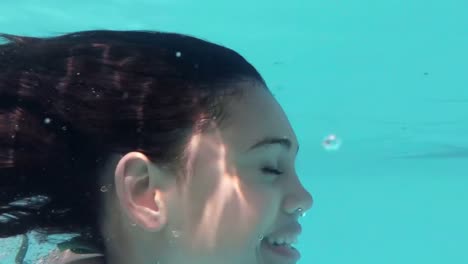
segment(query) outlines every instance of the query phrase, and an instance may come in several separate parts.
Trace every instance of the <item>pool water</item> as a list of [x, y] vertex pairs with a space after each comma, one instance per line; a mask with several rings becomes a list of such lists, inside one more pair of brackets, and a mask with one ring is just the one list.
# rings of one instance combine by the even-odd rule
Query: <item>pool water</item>
[[[0, 32], [37, 36], [48, 36], [89, 29], [123, 29], [172, 31], [196, 36], [232, 48], [248, 59], [260, 72], [287, 113], [301, 144], [296, 170], [314, 198], [314, 206], [302, 220], [303, 234], [297, 247], [303, 255], [300, 264], [316, 264], [357, 263], [361, 264], [468, 263], [468, 257], [465, 253], [468, 245], [468, 191], [468, 48], [468, 2], [455, 0], [435, 1], [416, 0], [412, 1], [281, 1], [145, 0], [60, 1], [56, 0], [28, 1], [2, 0], [0, 4]], [[0, 263], [13, 263], [23, 238], [0, 239]], [[37, 259], [53, 249], [54, 245], [35, 241], [31, 236], [24, 263], [36, 263]]]

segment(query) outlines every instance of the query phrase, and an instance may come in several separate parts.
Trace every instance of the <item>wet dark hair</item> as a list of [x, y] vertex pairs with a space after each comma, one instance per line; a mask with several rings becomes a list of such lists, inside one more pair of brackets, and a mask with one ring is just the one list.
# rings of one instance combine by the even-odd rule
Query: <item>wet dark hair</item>
[[215, 126], [220, 127], [228, 115], [222, 108], [225, 103], [242, 95], [244, 89], [229, 84], [241, 80], [251, 80], [267, 86], [257, 70], [240, 55], [233, 50], [187, 35], [149, 31], [124, 31], [97, 30], [77, 32], [53, 37], [29, 37], [5, 34], [0, 34], [5, 40], [0, 48], [0, 238], [23, 234], [32, 230], [48, 235], [58, 233], [77, 233], [92, 240], [104, 252], [105, 243], [99, 229], [98, 218], [102, 193], [97, 174], [111, 154], [124, 154], [133, 151], [138, 151], [148, 156], [152, 162], [166, 165], [174, 171], [183, 168], [186, 147], [193, 133], [202, 133]]

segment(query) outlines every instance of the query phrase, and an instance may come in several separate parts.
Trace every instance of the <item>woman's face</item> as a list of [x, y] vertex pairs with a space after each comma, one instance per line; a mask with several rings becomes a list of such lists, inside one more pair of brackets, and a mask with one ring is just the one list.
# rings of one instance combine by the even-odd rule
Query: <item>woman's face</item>
[[[292, 253], [288, 246], [275, 246], [273, 251], [266, 238], [287, 242], [297, 237], [300, 232], [297, 209], [301, 208], [306, 212], [312, 205], [312, 197], [303, 187], [295, 170], [295, 161], [298, 148], [297, 139], [284, 112], [271, 94], [260, 86], [254, 86], [241, 101], [234, 101], [225, 109], [229, 114], [228, 125], [216, 131], [192, 137], [189, 153], [189, 159], [184, 182], [165, 182], [155, 175], [147, 184], [154, 186], [168, 186], [152, 192], [151, 197], [158, 201], [151, 206], [142, 202], [140, 206], [146, 206], [157, 214], [149, 214], [153, 221], [144, 218], [135, 206], [128, 206], [129, 203], [121, 203], [137, 223], [158, 234], [168, 242], [163, 251], [156, 253], [161, 264], [170, 263], [190, 263], [209, 264], [213, 263], [276, 264], [297, 263], [296, 256], [285, 256]], [[116, 184], [120, 199], [123, 200], [137, 192], [126, 192], [124, 188], [119, 188], [119, 176], [116, 172]], [[266, 138], [274, 138], [276, 143], [256, 145]], [[154, 242], [161, 248], [161, 242]], [[125, 178], [124, 172], [120, 178]]]

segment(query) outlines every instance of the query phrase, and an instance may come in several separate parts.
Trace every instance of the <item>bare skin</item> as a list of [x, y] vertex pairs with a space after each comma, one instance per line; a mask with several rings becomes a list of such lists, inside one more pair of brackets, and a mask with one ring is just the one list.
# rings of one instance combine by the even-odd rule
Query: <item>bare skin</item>
[[[295, 170], [295, 161], [298, 148], [297, 138], [283, 110], [271, 94], [252, 82], [243, 82], [235, 85], [250, 85], [248, 95], [241, 101], [234, 101], [226, 109], [230, 114], [229, 125], [212, 132], [191, 136], [190, 161], [186, 170], [188, 174], [186, 181], [180, 182], [161, 165], [150, 162], [146, 156], [138, 152], [131, 152], [122, 157], [117, 157], [113, 175], [117, 196], [105, 201], [107, 210], [102, 219], [103, 236], [111, 238], [107, 254], [113, 264], [173, 264], [187, 263], [196, 264], [268, 264], [279, 264], [294, 263], [277, 257], [262, 247], [261, 238], [278, 233], [281, 228], [298, 222], [296, 210], [300, 207], [305, 211], [311, 208], [313, 201], [311, 194], [303, 187]], [[249, 148], [265, 137], [287, 138], [292, 142], [289, 149], [279, 144], [273, 144], [249, 150]], [[280, 176], [263, 170], [263, 168], [277, 169], [283, 172]]]

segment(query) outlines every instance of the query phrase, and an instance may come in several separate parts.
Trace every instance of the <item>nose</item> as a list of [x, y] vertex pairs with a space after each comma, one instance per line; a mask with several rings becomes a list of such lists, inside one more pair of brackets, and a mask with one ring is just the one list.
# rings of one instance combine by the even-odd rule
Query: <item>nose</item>
[[289, 214], [293, 214], [298, 211], [299, 207], [300, 208], [305, 212], [311, 209], [311, 208], [313, 204], [313, 198], [311, 194], [302, 184], [298, 179], [296, 183], [289, 193], [287, 198], [285, 201], [285, 209]]

